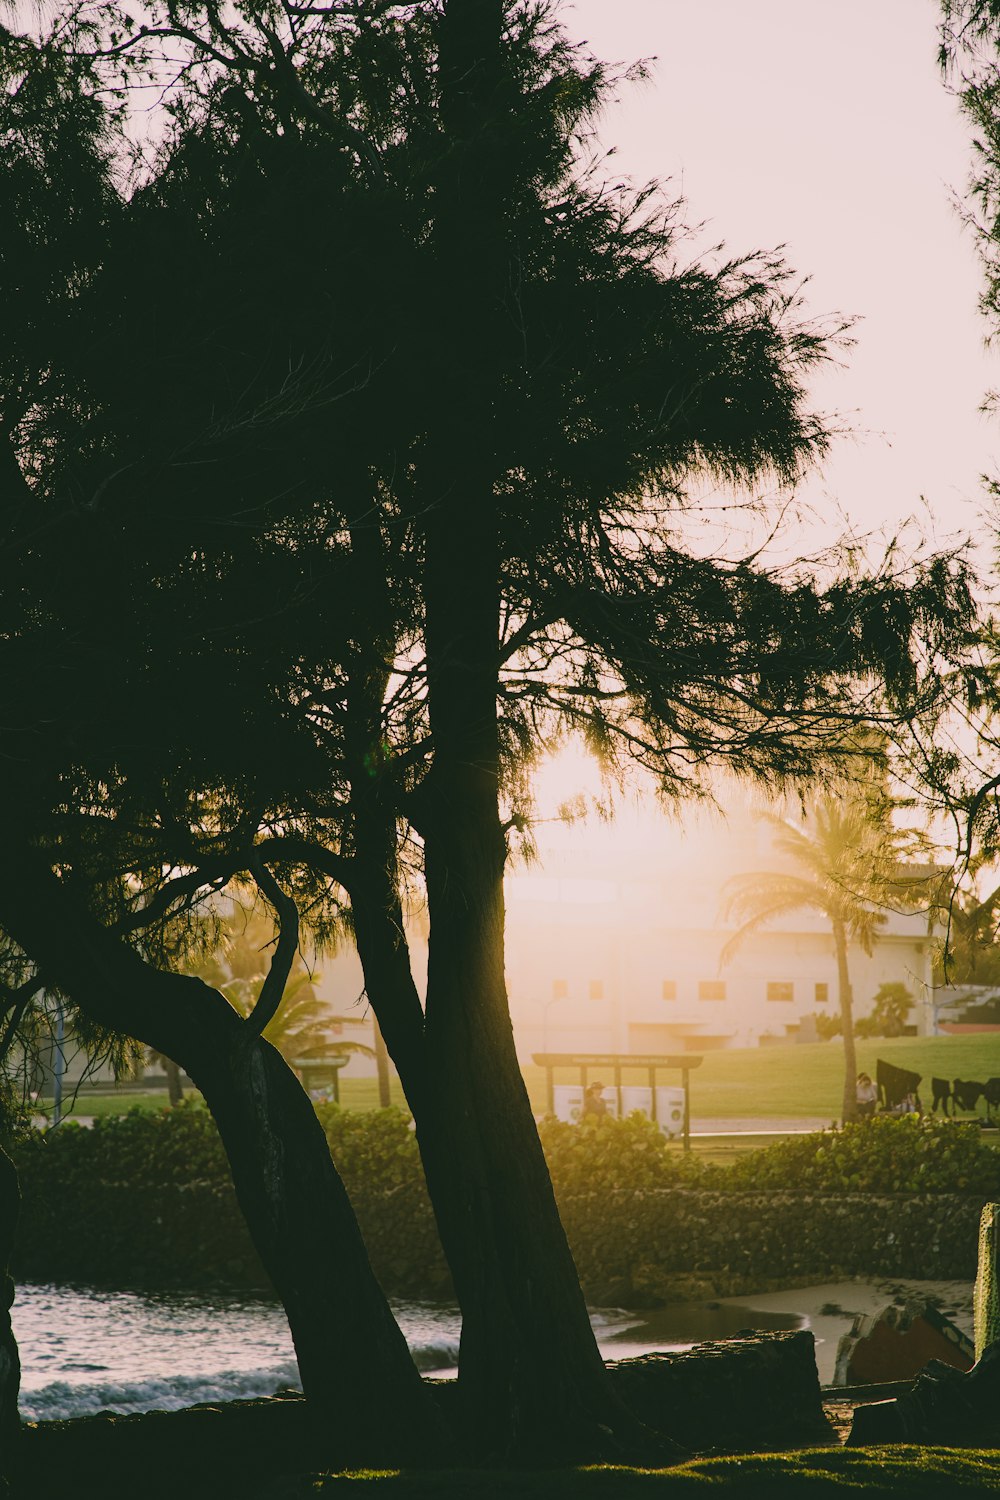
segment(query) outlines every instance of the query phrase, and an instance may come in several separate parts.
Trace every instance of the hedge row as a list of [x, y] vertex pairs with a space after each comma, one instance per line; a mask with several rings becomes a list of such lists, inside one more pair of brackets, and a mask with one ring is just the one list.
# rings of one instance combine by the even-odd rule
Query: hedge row
[[[175, 1109], [140, 1111], [98, 1119], [89, 1130], [69, 1123], [47, 1134], [32, 1131], [9, 1147], [18, 1169], [23, 1201], [13, 1265], [15, 1275], [27, 1281], [86, 1281], [110, 1285], [191, 1286], [222, 1284], [267, 1287], [267, 1278], [251, 1242], [233, 1191], [226, 1157], [212, 1117], [201, 1104], [186, 1103]], [[396, 1109], [358, 1113], [321, 1105], [318, 1113], [356, 1211], [373, 1262], [387, 1289], [400, 1296], [446, 1295], [449, 1282], [408, 1116]]]
[[984, 1142], [979, 1124], [948, 1119], [883, 1116], [839, 1131], [805, 1134], [741, 1156], [729, 1167], [711, 1165], [666, 1144], [653, 1124], [638, 1114], [621, 1122], [603, 1121], [576, 1126], [549, 1119], [542, 1122], [540, 1132], [556, 1191], [579, 1193], [589, 1190], [694, 1188], [716, 1192], [899, 1193], [968, 1193], [989, 1198], [1000, 1196], [1000, 1152]]
[[639, 1306], [671, 1296], [677, 1283], [693, 1278], [722, 1294], [758, 1288], [773, 1282], [791, 1284], [860, 1275], [972, 1281], [976, 1274], [979, 1221], [983, 1200], [963, 1195], [894, 1196], [727, 1193], [680, 1189], [639, 1194], [619, 1193], [561, 1198], [560, 1210], [585, 1289], [593, 1301]]
[[[834, 1133], [804, 1137], [746, 1156], [731, 1168], [710, 1167], [667, 1147], [646, 1120], [637, 1118], [580, 1127], [544, 1120], [541, 1131], [561, 1210], [588, 1295], [593, 1301], [640, 1302], [669, 1294], [678, 1277], [690, 1275], [734, 1291], [755, 1281], [853, 1274], [969, 1278], [975, 1274], [978, 1218], [983, 1201], [1000, 1197], [1000, 1160], [973, 1125], [888, 1119]], [[15, 1146], [24, 1202], [14, 1269], [21, 1279], [156, 1285], [267, 1285], [239, 1212], [214, 1124], [205, 1109], [189, 1104], [177, 1110], [100, 1120], [90, 1131], [68, 1125], [46, 1136], [32, 1134]], [[422, 1178], [413, 1131], [400, 1110], [354, 1113], [324, 1105], [319, 1114], [359, 1218], [376, 1271], [390, 1294], [413, 1297], [446, 1295], [448, 1278]]]
[[[650, 1121], [636, 1113], [623, 1121], [606, 1118], [572, 1126], [549, 1117], [540, 1123], [540, 1136], [557, 1193], [695, 1188], [721, 1192], [790, 1191], [798, 1192], [967, 1193], [1000, 1197], [1000, 1153], [984, 1142], [979, 1125], [938, 1118], [882, 1117], [838, 1131], [802, 1135], [742, 1156], [730, 1167], [713, 1166], [670, 1145]], [[211, 1114], [199, 1103], [188, 1102], [177, 1108], [104, 1117], [86, 1131], [69, 1122], [50, 1133], [30, 1132], [12, 1147], [24, 1182], [38, 1180], [65, 1189], [97, 1181], [162, 1187], [195, 1183], [228, 1184], [230, 1171]], [[416, 1139], [409, 1116], [399, 1109], [354, 1112], [323, 1104], [316, 1110], [348, 1191], [388, 1192], [423, 1184]]]

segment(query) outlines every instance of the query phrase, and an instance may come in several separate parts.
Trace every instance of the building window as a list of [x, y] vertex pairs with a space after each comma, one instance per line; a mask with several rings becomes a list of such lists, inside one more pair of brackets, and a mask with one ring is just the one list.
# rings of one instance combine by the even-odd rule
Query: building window
[[698, 994], [699, 1000], [708, 1001], [724, 1001], [726, 997], [726, 982], [715, 980], [713, 981], [700, 981], [698, 987]]
[[664, 1001], [673, 1001], [677, 999], [677, 985], [675, 980], [663, 980], [662, 985], [661, 996]]
[[792, 1002], [794, 998], [794, 985], [790, 982], [768, 982], [766, 992], [767, 1001], [784, 1002]]
[[603, 981], [593, 979], [589, 981], [588, 992], [590, 1000], [604, 1000], [604, 988]]
[[827, 1003], [829, 999], [829, 985], [825, 982], [817, 982], [814, 987], [815, 1001], [821, 1004]]
[[566, 979], [553, 979], [552, 988], [552, 999], [557, 1000], [567, 998], [568, 994], [568, 983]]

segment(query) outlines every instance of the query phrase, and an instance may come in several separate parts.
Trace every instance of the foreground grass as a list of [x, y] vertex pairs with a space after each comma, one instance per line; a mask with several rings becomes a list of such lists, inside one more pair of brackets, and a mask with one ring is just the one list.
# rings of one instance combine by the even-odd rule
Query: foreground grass
[[[812, 1118], [828, 1120], [839, 1118], [843, 1084], [843, 1050], [839, 1037], [829, 1042], [708, 1052], [690, 1078], [692, 1123], [696, 1129], [700, 1118], [756, 1117], [778, 1119]], [[930, 1077], [978, 1079], [1000, 1076], [1000, 1032], [953, 1036], [860, 1040], [857, 1044], [858, 1068], [874, 1073], [878, 1057], [922, 1075], [925, 1107], [931, 1104]], [[535, 1112], [546, 1108], [545, 1072], [530, 1064], [523, 1070]], [[555, 1082], [578, 1083], [579, 1070], [558, 1071]], [[626, 1082], [646, 1082], [639, 1072], [624, 1076]], [[662, 1083], [681, 1081], [665, 1074]]]
[[755, 1496], [815, 1495], [820, 1500], [839, 1495], [906, 1495], [909, 1500], [983, 1492], [1000, 1492], [1000, 1451], [899, 1446], [867, 1449], [822, 1448], [795, 1452], [698, 1460], [665, 1471], [606, 1466], [554, 1470], [506, 1471], [460, 1470], [420, 1473], [364, 1471], [285, 1481], [260, 1492], [274, 1500], [305, 1500], [309, 1497], [337, 1500], [453, 1500], [474, 1495], [485, 1500], [619, 1500], [691, 1500], [726, 1495]]

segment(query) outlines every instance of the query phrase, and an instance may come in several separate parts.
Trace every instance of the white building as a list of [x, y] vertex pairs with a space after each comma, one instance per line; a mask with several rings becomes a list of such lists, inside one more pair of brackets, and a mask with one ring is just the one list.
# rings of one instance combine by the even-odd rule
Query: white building
[[[523, 1062], [537, 1052], [671, 1053], [814, 1039], [813, 1012], [838, 1013], [837, 973], [831, 931], [821, 914], [803, 910], [748, 938], [726, 965], [720, 955], [734, 928], [721, 922], [724, 884], [734, 875], [783, 867], [772, 844], [773, 828], [739, 808], [724, 820], [704, 813], [690, 823], [686, 834], [649, 806], [625, 812], [612, 825], [553, 826], [538, 864], [512, 873], [507, 880], [507, 978], [516, 1042]], [[915, 998], [909, 1020], [920, 1033], [932, 1030], [931, 938], [925, 913], [888, 913], [869, 957], [853, 945], [849, 957], [855, 1017], [866, 1015], [881, 984], [901, 981]]]
[[[815, 1039], [813, 1013], [838, 1014], [837, 972], [830, 928], [819, 913], [802, 911], [749, 938], [728, 964], [721, 964], [721, 951], [734, 929], [720, 921], [724, 884], [735, 874], [783, 867], [773, 845], [773, 829], [738, 802], [727, 815], [686, 813], [684, 830], [648, 803], [621, 809], [612, 823], [544, 824], [537, 863], [513, 865], [506, 881], [506, 969], [516, 1046], [523, 1063], [539, 1052], [672, 1053]], [[934, 1030], [931, 978], [932, 943], [925, 913], [889, 913], [869, 957], [854, 945], [849, 957], [856, 1018], [867, 1014], [882, 983], [902, 982], [915, 998], [909, 1021], [922, 1033]], [[317, 988], [334, 1015], [338, 1039], [372, 1044], [371, 1016], [357, 953], [347, 945], [339, 954], [319, 959]], [[417, 986], [423, 993], [426, 971], [426, 920], [407, 924]], [[375, 1071], [372, 1060], [355, 1055], [349, 1069], [351, 1077]]]

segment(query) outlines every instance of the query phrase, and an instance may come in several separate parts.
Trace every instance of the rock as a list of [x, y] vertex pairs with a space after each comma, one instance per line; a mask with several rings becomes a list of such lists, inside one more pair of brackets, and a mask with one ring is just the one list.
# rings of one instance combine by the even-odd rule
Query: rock
[[995, 1447], [1000, 1445], [1000, 1341], [991, 1344], [973, 1368], [965, 1373], [940, 1361], [932, 1361], [916, 1379], [910, 1391], [893, 1400], [858, 1407], [846, 1444], [853, 1446], [890, 1443], [910, 1443], [964, 1447]]
[[946, 1316], [926, 1300], [910, 1300], [902, 1307], [890, 1305], [875, 1317], [860, 1315], [854, 1320], [851, 1332], [842, 1337], [838, 1346], [834, 1385], [876, 1384], [914, 1378], [932, 1359], [962, 1371], [970, 1370], [974, 1362], [974, 1346], [969, 1337]]
[[814, 1337], [809, 1330], [770, 1332], [748, 1330], [731, 1339], [701, 1345], [677, 1354], [652, 1354], [610, 1364], [609, 1369], [618, 1395], [639, 1419], [691, 1450], [726, 1449], [744, 1451], [828, 1440], [831, 1430], [824, 1414], [815, 1357]]

